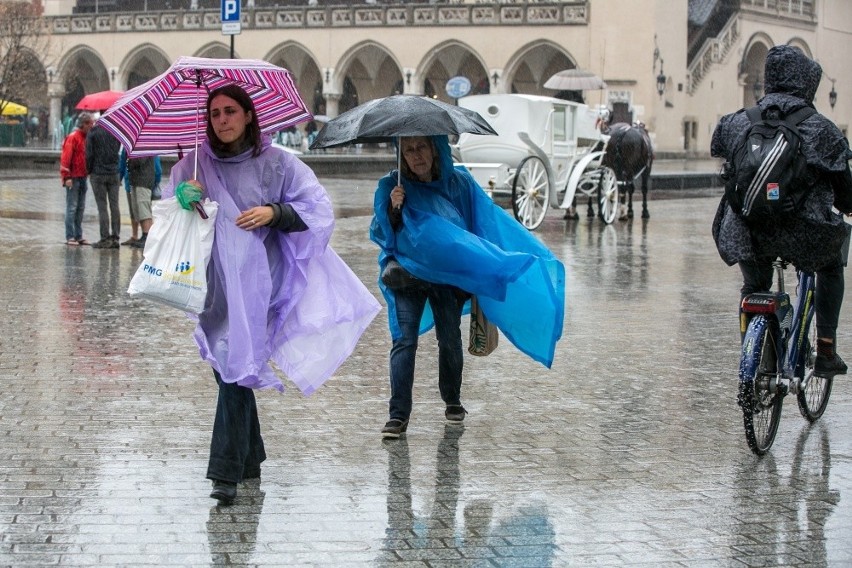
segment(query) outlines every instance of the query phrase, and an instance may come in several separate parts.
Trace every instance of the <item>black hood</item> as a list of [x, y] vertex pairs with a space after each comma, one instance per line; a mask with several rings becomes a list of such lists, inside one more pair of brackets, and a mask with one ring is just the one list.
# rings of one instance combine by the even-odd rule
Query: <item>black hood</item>
[[809, 58], [798, 48], [786, 45], [772, 47], [768, 52], [765, 64], [765, 93], [770, 94], [774, 93], [791, 95], [801, 99], [807, 103], [812, 104], [821, 79], [822, 72], [821, 65]]

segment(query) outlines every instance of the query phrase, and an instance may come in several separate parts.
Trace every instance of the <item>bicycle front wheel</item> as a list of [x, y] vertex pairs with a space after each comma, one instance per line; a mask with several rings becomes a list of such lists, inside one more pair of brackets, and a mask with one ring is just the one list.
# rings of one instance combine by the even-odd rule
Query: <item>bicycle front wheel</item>
[[738, 401], [743, 411], [743, 420], [747, 443], [752, 452], [758, 455], [764, 455], [773, 444], [779, 425], [784, 395], [775, 386], [778, 367], [775, 340], [779, 332], [777, 325], [774, 321], [758, 314], [751, 321], [743, 343], [741, 358], [739, 393]]
[[816, 357], [816, 348], [811, 342], [815, 336], [815, 318], [811, 318], [811, 322], [803, 349], [802, 380], [804, 387], [799, 389], [797, 396], [797, 400], [801, 415], [812, 424], [821, 417], [826, 409], [833, 385], [833, 378], [827, 378], [814, 375], [814, 365]]

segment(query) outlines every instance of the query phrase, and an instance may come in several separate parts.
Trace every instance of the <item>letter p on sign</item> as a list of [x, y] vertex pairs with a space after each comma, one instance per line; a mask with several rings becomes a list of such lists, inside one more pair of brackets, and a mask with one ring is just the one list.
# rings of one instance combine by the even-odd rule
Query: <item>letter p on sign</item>
[[239, 0], [222, 0], [222, 22], [228, 22], [239, 21]]

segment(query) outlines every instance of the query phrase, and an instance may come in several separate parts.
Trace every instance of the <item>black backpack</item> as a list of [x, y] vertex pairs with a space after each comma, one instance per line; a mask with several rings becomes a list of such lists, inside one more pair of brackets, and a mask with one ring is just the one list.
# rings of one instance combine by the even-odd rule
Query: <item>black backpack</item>
[[812, 183], [805, 158], [801, 150], [801, 139], [797, 125], [816, 112], [812, 107], [804, 107], [786, 116], [776, 107], [771, 107], [761, 113], [760, 107], [755, 106], [745, 110], [751, 125], [738, 141], [730, 158], [723, 164], [721, 176], [725, 183], [725, 194], [731, 207], [742, 216], [751, 221], [766, 221], [787, 217], [798, 211]]

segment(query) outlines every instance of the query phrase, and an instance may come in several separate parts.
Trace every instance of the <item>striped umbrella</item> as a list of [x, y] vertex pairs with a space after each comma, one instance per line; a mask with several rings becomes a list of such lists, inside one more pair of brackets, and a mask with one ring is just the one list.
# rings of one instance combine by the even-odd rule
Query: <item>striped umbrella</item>
[[274, 132], [313, 118], [296, 89], [291, 73], [285, 69], [260, 60], [180, 57], [166, 72], [142, 85], [128, 91], [103, 114], [98, 122], [118, 139], [131, 157], [170, 154], [177, 154], [181, 148], [197, 148], [199, 136], [203, 136], [206, 128], [206, 101], [208, 93], [219, 87], [234, 83], [243, 88], [253, 100], [261, 132]]

